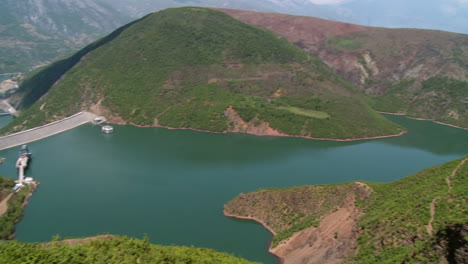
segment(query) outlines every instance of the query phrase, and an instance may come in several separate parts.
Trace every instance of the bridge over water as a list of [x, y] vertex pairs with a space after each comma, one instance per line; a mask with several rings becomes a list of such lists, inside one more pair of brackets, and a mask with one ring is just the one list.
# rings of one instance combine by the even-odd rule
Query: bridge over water
[[68, 117], [61, 120], [50, 123], [43, 126], [38, 127], [23, 131], [13, 134], [1, 137], [0, 138], [0, 150], [6, 149], [35, 141], [57, 134], [87, 123], [92, 122], [96, 115], [88, 112], [81, 112], [74, 115]]

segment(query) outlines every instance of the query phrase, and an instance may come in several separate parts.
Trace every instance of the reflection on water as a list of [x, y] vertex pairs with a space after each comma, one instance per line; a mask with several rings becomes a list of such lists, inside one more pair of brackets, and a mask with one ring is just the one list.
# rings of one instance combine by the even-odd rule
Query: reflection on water
[[0, 82], [14, 77], [19, 75], [13, 74], [0, 74]]
[[468, 152], [468, 131], [447, 126], [440, 125], [430, 121], [419, 121], [406, 118], [402, 116], [386, 115], [386, 117], [392, 121], [401, 124], [411, 132], [403, 136], [396, 138], [390, 138], [382, 140], [383, 142], [400, 146], [405, 147], [415, 148], [431, 152], [435, 154], [452, 154], [457, 153], [465, 156]]
[[[0, 128], [2, 128], [7, 125], [7, 124], [13, 120], [13, 116], [9, 115], [0, 115]], [[0, 112], [1, 113], [2, 113], [1, 109]]]

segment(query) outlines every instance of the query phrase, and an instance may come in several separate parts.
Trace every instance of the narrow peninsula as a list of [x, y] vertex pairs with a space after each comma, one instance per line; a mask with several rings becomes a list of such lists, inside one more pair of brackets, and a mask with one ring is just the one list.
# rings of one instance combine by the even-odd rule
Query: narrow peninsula
[[23, 215], [23, 210], [32, 194], [37, 188], [39, 186], [39, 182], [33, 182], [29, 184], [25, 184], [21, 189], [14, 191], [15, 183], [13, 179], [2, 177], [0, 175], [0, 240], [4, 240], [11, 239], [15, 236], [15, 224], [19, 222]]
[[266, 189], [240, 195], [225, 205], [224, 214], [230, 217], [255, 220], [265, 226], [274, 236], [269, 251], [279, 257], [284, 264], [303, 263], [404, 263], [414, 260], [421, 263], [468, 263], [468, 243], [466, 239], [468, 232], [467, 204], [468, 196], [468, 157], [441, 165], [430, 168], [395, 182], [385, 183], [356, 182], [336, 185], [303, 186], [278, 189]]

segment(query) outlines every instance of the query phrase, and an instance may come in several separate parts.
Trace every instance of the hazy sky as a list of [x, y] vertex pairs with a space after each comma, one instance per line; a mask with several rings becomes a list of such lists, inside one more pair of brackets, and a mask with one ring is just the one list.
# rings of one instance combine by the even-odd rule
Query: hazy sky
[[[338, 4], [346, 2], [350, 2], [365, 1], [370, 1], [368, 0], [308, 0], [312, 3], [317, 4]], [[442, 4], [445, 4], [457, 2], [461, 4], [468, 4], [468, 0], [440, 0], [438, 1]], [[418, 0], [422, 3], [420, 4], [424, 4], [425, 1], [424, 0], [422, 1]], [[374, 0], [377, 1], [389, 1], [387, 0]], [[417, 0], [407, 0], [410, 1], [419, 1]]]
[[[315, 4], [336, 4], [351, 1], [349, 0], [308, 0], [311, 2]], [[468, 1], [468, 0], [459, 0], [462, 1]]]

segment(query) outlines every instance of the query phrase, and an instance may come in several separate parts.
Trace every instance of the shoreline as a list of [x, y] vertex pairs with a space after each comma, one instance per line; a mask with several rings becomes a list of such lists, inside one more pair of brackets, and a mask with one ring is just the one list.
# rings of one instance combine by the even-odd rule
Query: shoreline
[[[262, 221], [254, 217], [239, 216], [237, 215], [231, 214], [226, 212], [226, 210], [223, 210], [223, 212], [224, 216], [236, 219], [247, 220], [251, 220], [256, 222], [260, 224], [266, 229], [274, 236], [278, 235], [277, 234], [274, 230], [265, 223]], [[271, 244], [270, 242], [269, 251], [271, 250]]]
[[13, 224], [15, 225], [15, 229], [13, 233], [9, 235], [8, 240], [9, 240], [13, 239], [16, 235], [16, 224], [17, 224], [21, 221], [24, 216], [24, 209], [28, 204], [29, 200], [32, 196], [35, 191], [36, 191], [40, 184], [40, 182], [36, 181], [33, 185], [32, 189], [31, 190], [27, 196], [26, 195], [22, 204], [21, 203], [22, 212], [21, 216], [18, 218], [14, 220]]
[[[355, 205], [357, 197], [366, 198], [371, 192], [371, 187], [361, 182], [357, 181], [349, 184], [356, 190], [345, 195], [345, 196], [338, 206], [326, 211], [323, 215], [318, 218], [318, 224], [309, 226], [294, 232], [288, 237], [284, 238], [274, 246], [272, 245], [277, 233], [263, 221], [255, 217], [257, 211], [252, 207], [240, 213], [250, 216], [239, 215], [227, 212], [226, 204], [223, 211], [224, 216], [239, 219], [252, 220], [260, 224], [274, 235], [273, 239], [269, 241], [268, 252], [276, 257], [279, 264], [314, 263], [342, 263], [355, 253], [358, 240], [359, 232], [358, 220], [364, 213]], [[271, 208], [267, 206], [264, 212], [265, 207], [259, 210], [267, 214]], [[242, 194], [233, 199], [240, 197], [242, 201]], [[265, 221], [272, 218], [264, 217]]]
[[257, 136], [281, 137], [288, 138], [301, 138], [314, 140], [325, 141], [348, 142], [367, 140], [381, 139], [385, 138], [398, 137], [404, 135], [410, 131], [403, 131], [399, 133], [390, 135], [377, 136], [371, 137], [352, 138], [346, 139], [323, 138], [311, 137], [309, 136], [291, 135], [280, 133], [282, 134], [269, 135], [249, 133], [240, 132], [222, 131], [212, 131], [206, 130], [187, 127], [180, 127], [178, 128], [159, 125], [139, 125], [132, 123], [108, 122], [108, 123], [120, 125], [130, 125], [141, 128], [163, 128], [171, 130], [190, 130], [194, 131], [201, 132], [216, 134], [245, 134]]
[[468, 130], [468, 128], [466, 128], [458, 126], [451, 124], [445, 123], [440, 121], [432, 120], [434, 119], [429, 119], [413, 117], [409, 116], [404, 113], [394, 113], [390, 112], [376, 111], [381, 114], [385, 114], [399, 116], [404, 116], [407, 118], [415, 120], [424, 121], [430, 121], [434, 123], [447, 126], [464, 130]]
[[[260, 220], [255, 217], [250, 217], [242, 216], [231, 214], [226, 212], [226, 210], [223, 210], [223, 215], [230, 218], [244, 220], [248, 220], [253, 221], [261, 225], [268, 231], [273, 235], [273, 238], [278, 234], [270, 227], [267, 224]], [[284, 262], [284, 258], [279, 256], [274, 253], [272, 246], [272, 240], [269, 241], [268, 252], [271, 254], [277, 259], [279, 264], [283, 264]], [[298, 234], [294, 234], [292, 237], [297, 235]]]

